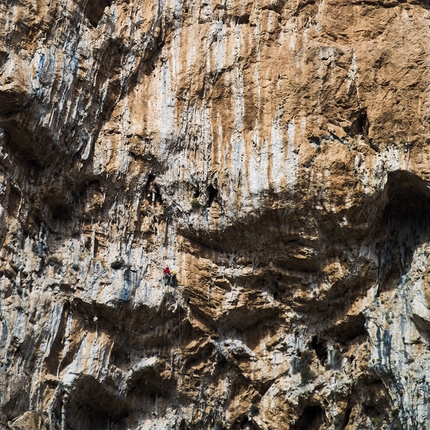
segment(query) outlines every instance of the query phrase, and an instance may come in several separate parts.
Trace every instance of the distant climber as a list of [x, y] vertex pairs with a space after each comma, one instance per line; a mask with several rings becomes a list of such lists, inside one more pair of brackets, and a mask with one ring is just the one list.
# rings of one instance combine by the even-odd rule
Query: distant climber
[[164, 284], [167, 285], [172, 285], [172, 273], [169, 267], [167, 265], [163, 271], [163, 276]]
[[177, 275], [176, 271], [172, 270], [170, 274], [170, 285], [174, 287], [176, 286], [177, 278], [176, 280], [176, 275]]
[[176, 277], [176, 271], [171, 271], [169, 267], [167, 265], [166, 267], [163, 271], [163, 280], [165, 285], [169, 285], [175, 287], [176, 285], [177, 278]]

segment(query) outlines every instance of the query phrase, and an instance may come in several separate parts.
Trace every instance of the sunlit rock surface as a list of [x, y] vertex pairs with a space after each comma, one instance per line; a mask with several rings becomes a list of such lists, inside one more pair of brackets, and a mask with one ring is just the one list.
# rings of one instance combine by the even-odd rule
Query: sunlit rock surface
[[[429, 383], [430, 349], [430, 184], [429, 119], [430, 14], [428, 1], [326, 1], [246, 0], [48, 1], [0, 0], [0, 238], [1, 242], [0, 291], [0, 428], [19, 430], [231, 429], [272, 430], [430, 429]], [[161, 273], [165, 264], [178, 271], [176, 286], [164, 284]]]

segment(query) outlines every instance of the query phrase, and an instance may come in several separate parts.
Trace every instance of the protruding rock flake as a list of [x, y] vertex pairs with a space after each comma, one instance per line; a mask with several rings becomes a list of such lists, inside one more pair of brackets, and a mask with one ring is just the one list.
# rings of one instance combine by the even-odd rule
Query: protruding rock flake
[[0, 428], [14, 430], [277, 430], [430, 430], [430, 189], [429, 104], [430, 10], [428, 2], [391, 0], [299, 2], [283, 0], [147, 0], [60, 1], [0, 0]]

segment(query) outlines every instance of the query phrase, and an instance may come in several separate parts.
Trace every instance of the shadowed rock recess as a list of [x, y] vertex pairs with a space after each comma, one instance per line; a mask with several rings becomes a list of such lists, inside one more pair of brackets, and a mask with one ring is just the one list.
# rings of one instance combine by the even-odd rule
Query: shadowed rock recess
[[[430, 429], [430, 30], [429, 2], [412, 0], [309, 0], [146, 0], [59, 1], [0, 0], [0, 428], [15, 430], [156, 430], [290, 430]], [[165, 284], [161, 274], [166, 265], [177, 271], [177, 286]]]

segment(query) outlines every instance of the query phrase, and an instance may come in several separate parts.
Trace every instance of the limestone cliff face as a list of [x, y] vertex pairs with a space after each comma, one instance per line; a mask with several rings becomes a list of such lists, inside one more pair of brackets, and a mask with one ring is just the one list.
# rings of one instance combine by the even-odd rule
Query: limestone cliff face
[[[217, 429], [430, 429], [429, 384], [430, 348], [430, 131], [430, 15], [428, 1], [264, 0], [139, 0], [61, 1], [0, 0], [0, 238], [1, 242], [0, 291], [0, 428], [19, 429], [52, 429]], [[178, 286], [165, 285], [161, 271], [166, 264], [178, 271]]]

